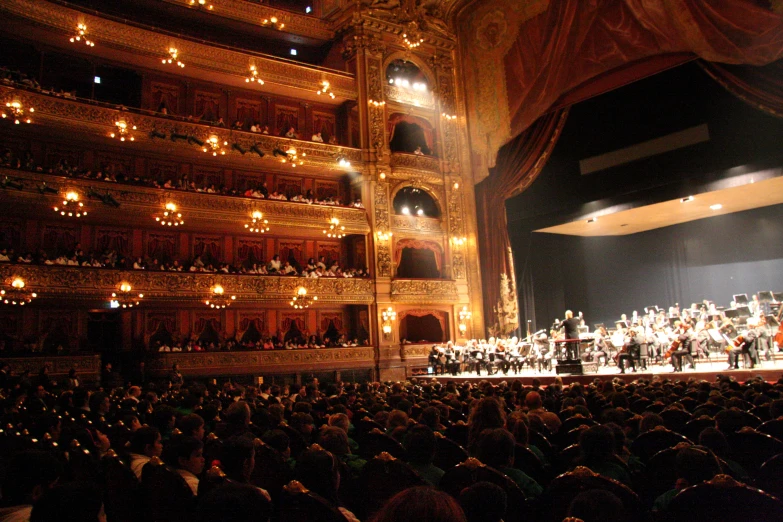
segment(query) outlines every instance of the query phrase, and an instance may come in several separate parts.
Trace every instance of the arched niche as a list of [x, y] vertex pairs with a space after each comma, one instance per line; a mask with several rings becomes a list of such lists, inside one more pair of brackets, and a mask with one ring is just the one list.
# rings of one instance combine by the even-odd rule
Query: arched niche
[[431, 218], [440, 218], [442, 214], [439, 204], [435, 196], [426, 189], [421, 187], [406, 185], [398, 189], [393, 196], [393, 207], [396, 215], [408, 215]]
[[422, 154], [430, 156], [435, 154], [436, 134], [434, 126], [426, 119], [418, 116], [396, 112], [390, 115], [387, 123], [389, 139], [389, 146], [392, 153]]
[[408, 58], [400, 57], [391, 57], [387, 62], [385, 66], [385, 81], [389, 84], [402, 88], [417, 91], [431, 91], [434, 85], [432, 76], [423, 66]]
[[409, 310], [400, 313], [400, 338], [411, 343], [420, 343], [427, 342], [438, 343], [445, 342], [450, 339], [448, 321], [448, 315], [446, 312], [437, 310]]
[[396, 277], [406, 279], [440, 279], [442, 274], [444, 259], [444, 252], [440, 244], [434, 241], [413, 239], [401, 239], [395, 242], [394, 253], [394, 263], [396, 267]]

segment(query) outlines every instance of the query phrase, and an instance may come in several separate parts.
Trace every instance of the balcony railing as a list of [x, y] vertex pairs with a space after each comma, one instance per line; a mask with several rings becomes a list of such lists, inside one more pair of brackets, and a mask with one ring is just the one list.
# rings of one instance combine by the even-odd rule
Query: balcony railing
[[428, 91], [423, 92], [407, 89], [392, 85], [387, 84], [385, 87], [385, 95], [387, 100], [394, 101], [405, 104], [431, 109], [435, 107], [435, 101], [432, 93]]
[[394, 215], [392, 221], [392, 227], [395, 232], [412, 232], [428, 234], [442, 234], [443, 230], [441, 220], [436, 218], [429, 218], [414, 216]]
[[300, 277], [219, 274], [213, 273], [166, 272], [73, 267], [0, 264], [0, 280], [6, 286], [13, 278], [21, 277], [30, 289], [38, 293], [38, 299], [84, 299], [108, 301], [111, 293], [116, 291], [121, 281], [130, 283], [134, 290], [144, 294], [142, 304], [152, 302], [201, 301], [211, 295], [211, 288], [218, 283], [228, 294], [237, 296], [237, 306], [241, 306], [243, 302], [288, 302], [300, 286], [306, 287], [309, 295], [317, 296], [319, 303], [370, 304], [374, 301], [372, 280], [355, 278], [322, 278], [316, 279]]
[[438, 158], [431, 156], [403, 153], [393, 153], [391, 156], [391, 160], [390, 164], [393, 169], [420, 170], [436, 173], [440, 173], [440, 166]]
[[456, 282], [452, 280], [426, 279], [394, 279], [391, 283], [391, 300], [396, 302], [405, 303], [451, 303], [458, 301], [458, 292]]

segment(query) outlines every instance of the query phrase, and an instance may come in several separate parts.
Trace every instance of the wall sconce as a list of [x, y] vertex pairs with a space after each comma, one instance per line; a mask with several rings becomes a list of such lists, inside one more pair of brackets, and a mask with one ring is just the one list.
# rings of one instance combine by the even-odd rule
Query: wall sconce
[[377, 231], [377, 235], [378, 239], [382, 241], [386, 241], [390, 240], [393, 234], [389, 231], [385, 232], [381, 231]]
[[452, 239], [452, 240], [456, 246], [461, 246], [467, 242], [467, 238], [464, 236], [460, 237], [455, 235]]
[[181, 68], [185, 67], [184, 63], [178, 60], [178, 49], [172, 47], [167, 50], [169, 55], [167, 58], [163, 58], [162, 61], [163, 64], [175, 64]]
[[250, 71], [249, 76], [245, 78], [246, 83], [256, 82], [260, 85], [264, 85], [265, 82], [260, 78], [258, 76], [258, 71], [256, 65], [250, 65]]
[[396, 319], [397, 315], [395, 311], [390, 307], [386, 308], [388, 309], [382, 311], [382, 329], [383, 335], [385, 340], [390, 340], [392, 337], [392, 324]]
[[277, 16], [273, 16], [269, 18], [262, 20], [261, 25], [270, 27], [274, 29], [281, 30], [285, 27], [285, 23], [279, 23]]
[[473, 314], [469, 311], [467, 306], [463, 306], [458, 315], [459, 319], [458, 328], [459, 328], [460, 334], [464, 336], [467, 331], [467, 322], [471, 320]]
[[453, 184], [453, 188], [454, 190], [458, 190], [460, 187], [460, 186], [459, 182], [454, 182]]
[[335, 97], [334, 93], [330, 91], [330, 84], [327, 80], [323, 80], [320, 85], [322, 85], [320, 89], [316, 91], [317, 95], [326, 94], [327, 94], [331, 97], [330, 98], [334, 99]]
[[443, 118], [448, 121], [452, 121], [457, 119], [457, 116], [455, 115], [451, 115], [444, 112], [443, 111], [442, 116]]
[[210, 4], [208, 4], [207, 0], [190, 0], [190, 5], [193, 6], [200, 8], [203, 8], [208, 10], [212, 10], [213, 6]]
[[387, 176], [385, 172], [381, 172], [379, 175], [379, 179], [381, 180], [385, 180]]
[[368, 104], [374, 107], [382, 107], [386, 105], [385, 101], [377, 101], [370, 99], [368, 100]]

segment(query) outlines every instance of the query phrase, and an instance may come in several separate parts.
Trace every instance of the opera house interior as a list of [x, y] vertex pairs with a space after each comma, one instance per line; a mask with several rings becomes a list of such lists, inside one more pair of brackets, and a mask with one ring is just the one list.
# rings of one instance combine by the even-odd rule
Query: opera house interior
[[783, 520], [783, 0], [0, 0], [0, 319], [0, 522], [44, 521], [431, 522], [618, 521]]

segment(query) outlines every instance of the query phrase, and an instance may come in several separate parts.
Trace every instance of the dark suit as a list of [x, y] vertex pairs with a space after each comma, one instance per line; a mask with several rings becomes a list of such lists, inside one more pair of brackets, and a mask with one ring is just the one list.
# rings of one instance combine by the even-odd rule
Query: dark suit
[[579, 359], [579, 336], [578, 327], [580, 327], [581, 319], [573, 317], [561, 322], [557, 327], [565, 329], [565, 340], [574, 339], [578, 342], [566, 343], [567, 357], [569, 359]]
[[636, 371], [635, 365], [635, 361], [639, 358], [640, 354], [641, 345], [644, 341], [644, 337], [638, 334], [631, 337], [625, 347], [625, 353], [620, 354], [618, 360], [618, 364], [622, 373], [625, 373], [625, 362], [628, 361], [633, 371]]

